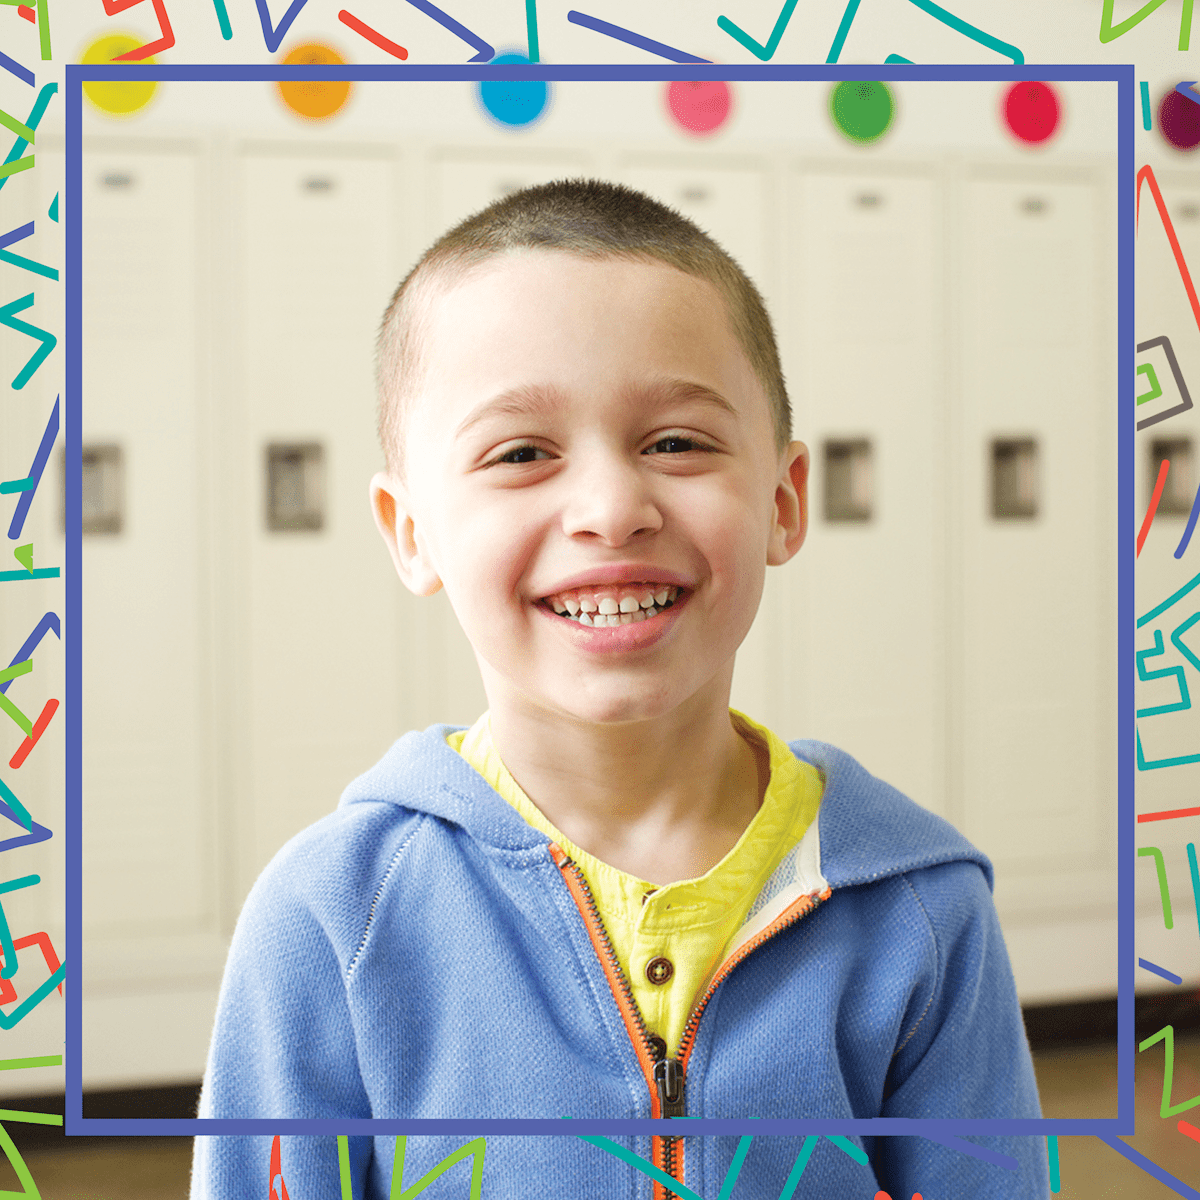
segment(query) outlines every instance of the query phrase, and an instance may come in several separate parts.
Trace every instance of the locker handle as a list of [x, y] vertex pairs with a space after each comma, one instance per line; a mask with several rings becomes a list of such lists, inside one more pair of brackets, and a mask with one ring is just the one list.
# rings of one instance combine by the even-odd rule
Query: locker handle
[[1040, 215], [1048, 212], [1049, 208], [1048, 201], [1041, 197], [1033, 196], [1028, 196], [1021, 201], [1019, 207], [1021, 211], [1031, 215]]
[[882, 203], [882, 197], [876, 193], [865, 192], [857, 195], [856, 200], [857, 205], [864, 208], [872, 208], [879, 207]]
[[335, 184], [334, 180], [328, 177], [310, 177], [304, 181], [303, 186], [305, 190], [312, 192], [328, 193], [334, 190]]
[[1193, 221], [1200, 217], [1200, 206], [1191, 202], [1180, 205], [1178, 212], [1178, 216], [1184, 220]]
[[131, 187], [134, 182], [133, 177], [126, 173], [119, 173], [115, 172], [106, 174], [102, 177], [102, 182], [105, 187], [114, 189]]
[[701, 185], [690, 185], [683, 188], [681, 192], [681, 196], [685, 201], [694, 202], [704, 202], [710, 198], [710, 193], [709, 189]]

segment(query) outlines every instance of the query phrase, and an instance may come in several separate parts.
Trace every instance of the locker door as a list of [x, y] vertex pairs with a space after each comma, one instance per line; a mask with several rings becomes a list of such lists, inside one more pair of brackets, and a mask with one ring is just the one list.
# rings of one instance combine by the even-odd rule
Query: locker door
[[193, 152], [97, 149], [84, 154], [82, 173], [83, 386], [84, 512], [96, 519], [101, 502], [115, 510], [83, 537], [82, 572], [84, 924], [89, 936], [176, 934], [204, 927], [214, 919], [213, 837], [202, 561], [206, 537], [201, 490], [202, 438], [198, 390], [197, 163]]
[[224, 444], [237, 494], [229, 528], [232, 590], [227, 607], [234, 659], [226, 731], [237, 750], [240, 823], [238, 905], [260, 869], [290, 836], [333, 809], [347, 783], [371, 766], [406, 728], [405, 695], [421, 682], [409, 677], [397, 638], [412, 634], [403, 621], [405, 597], [369, 513], [368, 482], [383, 461], [375, 433], [374, 338], [397, 277], [395, 168], [389, 159], [320, 156], [284, 150], [246, 150], [238, 157], [236, 302], [240, 372], [235, 377], [236, 399], [225, 412], [228, 436]]
[[1044, 904], [1065, 888], [1077, 904], [1088, 900], [1080, 881], [1089, 871], [1107, 903], [1112, 888], [1116, 781], [1115, 714], [1116, 467], [1115, 325], [1108, 315], [1115, 286], [1115, 224], [1105, 221], [1101, 181], [1057, 182], [1031, 173], [963, 182], [961, 263], [956, 304], [961, 316], [961, 377], [955, 439], [962, 535], [954, 582], [961, 596], [961, 620], [956, 633], [955, 676], [961, 746], [962, 829], [997, 865], [1000, 901], [1019, 890], [1040, 892]]
[[484, 151], [448, 150], [435, 156], [430, 166], [427, 239], [430, 243], [462, 220], [513, 191], [559, 179], [572, 178], [590, 174], [588, 158], [581, 154], [526, 154], [513, 152], [502, 156]]
[[713, 164], [702, 158], [692, 163], [652, 165], [635, 162], [623, 164], [616, 173], [617, 180], [646, 193], [681, 212], [712, 236], [738, 263], [765, 295], [772, 294], [775, 282], [769, 249], [773, 242], [769, 225], [769, 181], [764, 171], [757, 168]]
[[944, 810], [944, 532], [945, 510], [941, 287], [943, 214], [940, 188], [930, 174], [879, 176], [807, 167], [797, 176], [799, 256], [788, 272], [799, 375], [793, 382], [794, 436], [808, 444], [812, 461], [809, 538], [786, 570], [791, 620], [785, 624], [792, 702], [805, 735], [832, 741], [921, 804], [939, 812]]

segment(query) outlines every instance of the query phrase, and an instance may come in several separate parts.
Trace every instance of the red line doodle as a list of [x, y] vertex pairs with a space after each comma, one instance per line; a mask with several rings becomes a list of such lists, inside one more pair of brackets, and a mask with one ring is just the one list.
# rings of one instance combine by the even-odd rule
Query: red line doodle
[[1161, 463], [1155, 485], [1149, 505], [1137, 538], [1135, 558], [1140, 555], [1161, 498], [1169, 468], [1169, 460], [1164, 459]]
[[[143, 45], [114, 58], [112, 62], [139, 61], [161, 51], [172, 48], [175, 44], [175, 39], [165, 7], [164, 0], [150, 0], [159, 22], [161, 35], [158, 40]], [[102, 0], [105, 14], [112, 17], [144, 1], [143, 0]]]
[[50, 699], [46, 704], [37, 720], [34, 724], [31, 733], [21, 744], [9, 763], [11, 769], [16, 769], [21, 766], [48, 726], [59, 705], [58, 699]]
[[1194, 1140], [1200, 1141], [1200, 1129], [1185, 1120], [1180, 1119], [1176, 1126], [1178, 1130]]
[[1194, 807], [1172, 810], [1166, 810], [1144, 814], [1137, 816], [1137, 823], [1200, 815], [1200, 807]]
[[[52, 976], [60, 968], [60, 961], [47, 932], [41, 931], [14, 941], [14, 949], [17, 950], [37, 944]], [[11, 980], [0, 976], [0, 1005], [7, 1004], [16, 999], [17, 994]], [[57, 988], [61, 997], [63, 991], [61, 982]], [[0, 951], [0, 963], [3, 963], [3, 955]]]
[[1140, 219], [1140, 206], [1141, 190], [1143, 181], [1149, 184], [1153, 198], [1169, 242], [1198, 327], [1200, 329], [1200, 300], [1197, 296], [1185, 259], [1152, 168], [1147, 164], [1137, 173], [1136, 180], [1137, 187], [1135, 211], [1135, 229]]
[[25, 5], [19, 5], [17, 9], [18, 15], [23, 18], [32, 23], [36, 23], [36, 16], [33, 8]]
[[344, 24], [384, 51], [402, 60], [406, 60], [409, 56], [406, 48], [388, 39], [344, 9], [338, 13], [338, 19]]
[[[270, 1158], [270, 1188], [268, 1200], [290, 1200], [281, 1171], [281, 1159], [280, 1138], [277, 1134], [273, 1140]], [[278, 1189], [275, 1187], [278, 1180]]]

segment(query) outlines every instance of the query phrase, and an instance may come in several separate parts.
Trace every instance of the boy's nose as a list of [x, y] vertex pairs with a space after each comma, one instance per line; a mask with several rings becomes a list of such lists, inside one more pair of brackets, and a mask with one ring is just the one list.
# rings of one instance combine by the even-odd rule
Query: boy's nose
[[663, 519], [647, 479], [634, 465], [608, 459], [575, 472], [573, 478], [564, 481], [567, 491], [563, 509], [563, 530], [569, 536], [593, 536], [614, 547], [622, 545], [637, 535], [656, 531], [662, 527]]

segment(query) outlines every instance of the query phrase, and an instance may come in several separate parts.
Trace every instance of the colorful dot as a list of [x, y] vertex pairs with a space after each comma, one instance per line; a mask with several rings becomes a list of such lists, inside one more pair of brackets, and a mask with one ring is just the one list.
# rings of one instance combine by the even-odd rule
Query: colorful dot
[[[546, 108], [548, 97], [548, 84], [541, 80], [482, 80], [478, 85], [478, 96], [487, 113], [495, 120], [505, 126], [525, 126], [538, 119]], [[519, 53], [505, 53], [497, 56], [490, 60], [492, 64], [527, 63], [531, 60]]]
[[1178, 150], [1193, 150], [1200, 142], [1200, 106], [1173, 89], [1165, 94], [1158, 108], [1158, 124], [1161, 135]]
[[1050, 85], [1043, 82], [1022, 81], [1012, 85], [1004, 95], [1003, 114], [1006, 125], [1017, 139], [1031, 145], [1043, 143], [1055, 133], [1060, 123], [1061, 107], [1056, 92]]
[[836, 85], [830, 95], [829, 105], [832, 118], [839, 131], [853, 141], [863, 144], [875, 141], [887, 131], [893, 120], [895, 108], [892, 92], [884, 83], [875, 81], [845, 81]]
[[[82, 86], [85, 95], [96, 108], [107, 115], [125, 118], [143, 108], [153, 97], [158, 87], [158, 81], [131, 82], [111, 81], [85, 81]], [[99, 38], [88, 46], [80, 60], [82, 64], [95, 65], [109, 63], [116, 57], [144, 45], [144, 40], [127, 34], [113, 33]], [[139, 61], [148, 64], [155, 64], [154, 56]], [[138, 64], [130, 63], [131, 76]]]
[[708, 134], [721, 127], [728, 120], [732, 105], [732, 92], [728, 83], [721, 81], [674, 81], [668, 85], [666, 97], [669, 112], [679, 126], [695, 134]]
[[[324, 81], [278, 81], [276, 86], [283, 103], [297, 115], [308, 120], [325, 120], [340, 111], [348, 101], [352, 85], [350, 81], [328, 80]], [[282, 65], [304, 66], [344, 65], [345, 61], [335, 49], [322, 42], [310, 42], [298, 46], [289, 52], [282, 61]]]

